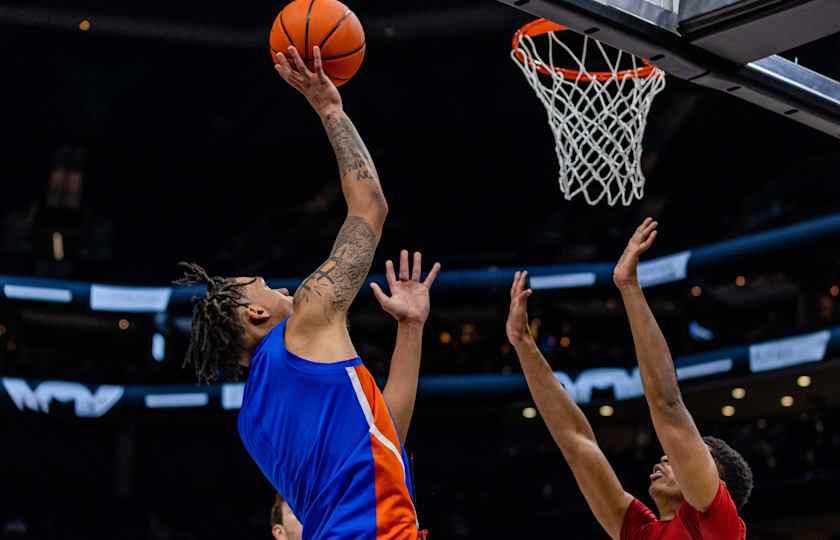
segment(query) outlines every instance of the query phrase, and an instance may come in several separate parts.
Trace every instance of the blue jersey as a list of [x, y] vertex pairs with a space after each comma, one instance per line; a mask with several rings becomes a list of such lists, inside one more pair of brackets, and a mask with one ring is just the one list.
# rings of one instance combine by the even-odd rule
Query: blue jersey
[[373, 378], [359, 358], [333, 363], [316, 363], [291, 354], [285, 347], [286, 321], [278, 325], [261, 341], [252, 357], [238, 421], [239, 433], [246, 449], [275, 489], [283, 495], [302, 524], [304, 540], [417, 540], [418, 530], [407, 458], [384, 400]]

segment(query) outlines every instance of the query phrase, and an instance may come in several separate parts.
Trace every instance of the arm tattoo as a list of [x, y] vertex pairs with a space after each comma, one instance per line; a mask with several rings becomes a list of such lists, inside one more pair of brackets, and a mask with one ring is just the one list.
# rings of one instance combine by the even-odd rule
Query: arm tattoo
[[341, 112], [328, 115], [324, 122], [327, 133], [335, 152], [341, 175], [354, 178], [359, 181], [368, 180], [378, 181], [377, 173], [371, 157], [361, 138], [350, 120]]
[[332, 318], [332, 313], [346, 311], [362, 286], [371, 266], [377, 242], [376, 236], [372, 228], [363, 218], [350, 215], [345, 221], [336, 239], [329, 258], [313, 273], [302, 282], [295, 296], [305, 303], [315, 298], [321, 298], [324, 305], [324, 311], [328, 320]]

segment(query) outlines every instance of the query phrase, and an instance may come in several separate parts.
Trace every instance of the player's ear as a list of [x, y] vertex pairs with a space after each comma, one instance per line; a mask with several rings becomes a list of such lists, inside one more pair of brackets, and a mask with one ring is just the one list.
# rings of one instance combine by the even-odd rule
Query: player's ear
[[286, 532], [283, 526], [279, 524], [272, 525], [272, 535], [275, 540], [287, 540]]
[[250, 303], [246, 306], [244, 315], [253, 325], [258, 326], [270, 318], [271, 314], [265, 307], [259, 304]]

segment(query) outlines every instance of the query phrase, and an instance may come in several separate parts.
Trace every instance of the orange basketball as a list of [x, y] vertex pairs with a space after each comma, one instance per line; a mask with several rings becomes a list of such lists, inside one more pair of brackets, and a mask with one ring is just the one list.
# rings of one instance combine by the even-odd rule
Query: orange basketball
[[347, 6], [337, 0], [293, 0], [281, 10], [275, 20], [270, 33], [270, 45], [273, 59], [280, 50], [288, 56], [287, 50], [290, 45], [295, 46], [308, 66], [313, 69], [313, 47], [317, 44], [320, 48], [325, 72], [337, 86], [343, 85], [353, 77], [360, 67], [364, 58], [366, 48], [364, 31], [358, 18]]

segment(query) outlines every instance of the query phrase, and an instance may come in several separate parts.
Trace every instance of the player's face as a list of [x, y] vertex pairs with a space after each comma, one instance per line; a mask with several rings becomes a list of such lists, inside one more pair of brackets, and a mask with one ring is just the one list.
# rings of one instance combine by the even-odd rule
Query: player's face
[[283, 517], [283, 522], [288, 540], [301, 540], [302, 536], [302, 525], [292, 511], [288, 504], [284, 502], [282, 507]]
[[649, 490], [651, 496], [655, 499], [661, 497], [671, 499], [681, 499], [682, 495], [681, 490], [670, 465], [667, 456], [663, 456], [660, 461], [654, 467], [650, 477], [651, 484]]
[[269, 313], [273, 321], [279, 322], [292, 315], [293, 305], [293, 298], [289, 293], [288, 289], [284, 288], [278, 289], [271, 289], [262, 277], [254, 278], [238, 278], [241, 282], [246, 283], [244, 293], [249, 302], [264, 307]]

